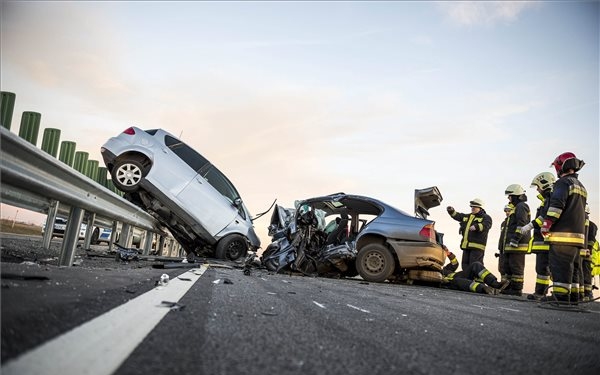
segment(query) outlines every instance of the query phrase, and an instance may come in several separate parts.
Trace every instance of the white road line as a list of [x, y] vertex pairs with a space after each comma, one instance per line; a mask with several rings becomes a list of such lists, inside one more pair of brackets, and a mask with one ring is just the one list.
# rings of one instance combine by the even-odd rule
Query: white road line
[[179, 276], [190, 279], [191, 282], [174, 278], [166, 286], [153, 289], [64, 334], [29, 351], [2, 366], [0, 373], [6, 375], [60, 375], [69, 374], [110, 375], [117, 369], [170, 310], [166, 307], [159, 307], [162, 301], [178, 302], [206, 270], [207, 266], [203, 265], [199, 270], [191, 270]]
[[370, 311], [364, 309], [348, 304], [347, 305], [348, 307], [358, 310], [365, 313], [370, 313]]
[[326, 309], [326, 307], [322, 304], [319, 303], [315, 301], [312, 301], [314, 304], [321, 308]]

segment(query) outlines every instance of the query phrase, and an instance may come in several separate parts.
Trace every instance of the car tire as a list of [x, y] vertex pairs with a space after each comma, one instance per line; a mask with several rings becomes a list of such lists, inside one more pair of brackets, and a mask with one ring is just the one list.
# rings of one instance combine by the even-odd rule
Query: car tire
[[143, 164], [139, 160], [131, 159], [124, 159], [116, 162], [111, 172], [112, 180], [115, 186], [120, 190], [124, 192], [133, 192], [138, 190], [141, 179], [146, 175]]
[[91, 244], [95, 245], [99, 244], [99, 232], [100, 232], [99, 228], [95, 228], [93, 231], [91, 239]]
[[390, 250], [385, 245], [378, 243], [370, 243], [359, 250], [356, 260], [356, 268], [361, 277], [365, 280], [371, 282], [382, 282], [386, 280], [391, 276], [395, 269], [395, 262]]
[[218, 242], [215, 253], [215, 257], [218, 259], [223, 259], [236, 260], [246, 255], [248, 250], [247, 240], [242, 235], [236, 234], [232, 234], [223, 238]]

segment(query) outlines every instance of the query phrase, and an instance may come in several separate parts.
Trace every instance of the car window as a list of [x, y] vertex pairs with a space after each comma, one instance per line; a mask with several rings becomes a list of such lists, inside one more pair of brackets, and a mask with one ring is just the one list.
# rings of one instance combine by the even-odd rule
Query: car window
[[171, 136], [167, 135], [165, 137], [165, 145], [170, 149], [180, 158], [187, 164], [195, 171], [199, 171], [202, 167], [208, 164], [208, 161], [201, 155], [193, 149], [184, 143], [177, 139]]
[[[227, 198], [233, 203], [236, 199], [240, 198], [239, 194], [231, 182], [227, 178], [226, 176], [219, 171], [216, 167], [212, 166], [202, 176], [220, 193]], [[245, 219], [246, 215], [243, 209], [243, 206], [239, 205], [238, 210], [239, 214]]]
[[151, 135], [155, 135], [158, 130], [159, 129], [151, 129], [149, 130], [145, 130], [146, 133]]

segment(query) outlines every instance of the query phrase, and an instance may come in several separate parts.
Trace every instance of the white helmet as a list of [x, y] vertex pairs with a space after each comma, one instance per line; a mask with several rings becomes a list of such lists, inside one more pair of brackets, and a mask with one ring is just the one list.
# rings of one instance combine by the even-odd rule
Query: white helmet
[[471, 208], [472, 207], [478, 207], [483, 209], [484, 203], [481, 199], [477, 198], [476, 198], [469, 202]]
[[521, 185], [517, 184], [510, 184], [505, 190], [505, 195], [514, 195], [519, 196], [526, 193], [524, 189]]
[[538, 187], [541, 191], [551, 188], [556, 180], [555, 176], [552, 173], [548, 172], [542, 172], [535, 176], [531, 183], [531, 187]]

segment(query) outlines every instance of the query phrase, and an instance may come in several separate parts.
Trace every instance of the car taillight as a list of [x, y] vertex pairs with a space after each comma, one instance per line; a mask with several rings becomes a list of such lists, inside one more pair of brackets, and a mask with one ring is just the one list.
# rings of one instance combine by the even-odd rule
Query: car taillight
[[434, 224], [427, 224], [420, 230], [419, 234], [424, 237], [429, 239], [430, 241], [435, 242], [435, 233]]
[[123, 131], [124, 134], [131, 135], [135, 135], [135, 131], [133, 127], [130, 127]]

